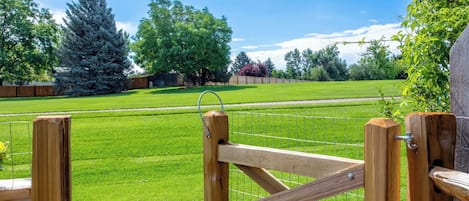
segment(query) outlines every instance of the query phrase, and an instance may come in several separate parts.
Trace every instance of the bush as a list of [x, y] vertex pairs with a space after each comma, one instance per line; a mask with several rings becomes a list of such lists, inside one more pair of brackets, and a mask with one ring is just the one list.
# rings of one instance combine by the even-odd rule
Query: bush
[[268, 76], [268, 72], [267, 69], [264, 64], [258, 63], [252, 63], [245, 65], [237, 74], [237, 75], [242, 76], [247, 76], [262, 77], [266, 77]]

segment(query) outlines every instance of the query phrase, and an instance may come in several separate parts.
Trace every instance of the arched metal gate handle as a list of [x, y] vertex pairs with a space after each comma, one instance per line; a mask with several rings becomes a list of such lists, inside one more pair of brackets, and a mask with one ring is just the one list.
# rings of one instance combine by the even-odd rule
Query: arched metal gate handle
[[218, 94], [214, 91], [210, 90], [205, 90], [207, 91], [203, 91], [199, 96], [197, 104], [200, 117], [202, 122], [205, 129], [207, 129], [207, 138], [210, 138], [211, 136], [210, 130], [208, 128], [203, 118], [203, 115], [201, 109], [201, 103], [202, 99], [206, 94], [210, 93], [216, 96], [218, 99], [220, 103], [221, 107], [221, 111], [225, 112], [224, 111], [224, 106], [222, 100]]

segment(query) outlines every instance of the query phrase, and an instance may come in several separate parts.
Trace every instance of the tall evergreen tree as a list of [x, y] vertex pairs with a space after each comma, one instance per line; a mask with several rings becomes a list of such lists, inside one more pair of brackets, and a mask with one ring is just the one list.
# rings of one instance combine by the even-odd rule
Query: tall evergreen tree
[[265, 61], [263, 63], [267, 69], [268, 75], [268, 77], [272, 77], [272, 73], [275, 68], [275, 64], [272, 61], [270, 57]]
[[127, 78], [126, 73], [130, 67], [130, 62], [128, 59], [128, 41], [122, 30], [117, 30], [111, 9], [107, 7], [105, 0], [80, 0], [77, 2], [68, 3], [67, 16], [63, 29], [64, 33], [63, 40], [59, 52], [59, 58], [61, 63], [61, 67], [56, 75], [56, 83], [58, 86], [65, 87], [65, 95], [76, 96], [101, 95], [102, 94], [119, 93], [126, 88]]
[[248, 64], [253, 63], [253, 62], [246, 53], [246, 52], [241, 51], [243, 52], [238, 53], [238, 54], [232, 64], [231, 68], [231, 72], [235, 75], [244, 67]]

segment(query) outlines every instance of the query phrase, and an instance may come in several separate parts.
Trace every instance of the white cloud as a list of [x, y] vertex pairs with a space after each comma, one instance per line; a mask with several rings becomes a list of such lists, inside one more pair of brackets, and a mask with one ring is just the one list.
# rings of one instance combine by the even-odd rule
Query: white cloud
[[116, 24], [117, 29], [121, 29], [126, 32], [130, 34], [131, 35], [135, 35], [138, 29], [138, 25], [135, 24], [131, 22], [125, 22], [117, 21]]
[[258, 46], [243, 46], [240, 48], [245, 49], [257, 49], [260, 47]]
[[[354, 43], [344, 45], [344, 42], [357, 42], [365, 39], [366, 41], [383, 38], [388, 39], [402, 29], [398, 23], [393, 24], [373, 25], [352, 30], [344, 30], [346, 31], [327, 34], [309, 34], [304, 37], [281, 42], [270, 46], [269, 50], [255, 51], [248, 51], [246, 52], [251, 59], [264, 61], [268, 58], [271, 58], [276, 67], [282, 69], [285, 67], [284, 55], [288, 52], [296, 48], [301, 51], [309, 48], [316, 51], [325, 47], [328, 45], [337, 44], [340, 52], [340, 57], [346, 60], [348, 65], [355, 63], [363, 52], [366, 50], [367, 44], [361, 45]], [[390, 50], [394, 53], [396, 53], [400, 50], [397, 49], [398, 43], [393, 41], [388, 41], [385, 45], [389, 45]]]
[[374, 19], [369, 19], [368, 22], [375, 23], [375, 24], [378, 23], [378, 20]]
[[54, 19], [56, 23], [60, 24], [64, 24], [64, 20], [62, 19], [66, 18], [66, 14], [65, 11], [61, 10], [54, 10], [50, 9], [50, 13], [53, 15], [53, 19]]
[[145, 70], [140, 66], [133, 62], [131, 64], [131, 71], [132, 71], [137, 74], [140, 74], [145, 72]]
[[234, 38], [233, 37], [232, 42], [240, 42], [246, 40], [243, 38]]

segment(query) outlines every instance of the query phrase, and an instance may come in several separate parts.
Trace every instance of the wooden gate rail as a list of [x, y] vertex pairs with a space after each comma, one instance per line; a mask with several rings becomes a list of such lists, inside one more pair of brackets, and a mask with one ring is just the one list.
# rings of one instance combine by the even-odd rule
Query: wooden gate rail
[[285, 172], [311, 177], [318, 178], [333, 174], [342, 170], [356, 166], [364, 163], [363, 161], [337, 157], [306, 153], [300, 152], [269, 148], [246, 145], [238, 144], [226, 144], [224, 145], [218, 145], [218, 161], [227, 163], [231, 163], [245, 166], [256, 167]]
[[469, 200], [469, 174], [454, 170], [435, 166], [430, 172], [429, 176], [438, 188], [444, 191], [448, 194], [453, 196], [461, 200]]
[[318, 179], [313, 182], [302, 185], [295, 188], [280, 192], [272, 195], [272, 196], [262, 199], [262, 201], [299, 201], [316, 200], [332, 196], [358, 188], [363, 187], [364, 175], [364, 165], [362, 164], [351, 168], [348, 168], [337, 173]]
[[[204, 114], [205, 125], [204, 132], [204, 197], [206, 201], [224, 201], [228, 200], [229, 163], [232, 163], [272, 195], [261, 200], [274, 201], [315, 200], [325, 198], [357, 188], [365, 186], [365, 201], [399, 201], [399, 191], [400, 151], [399, 142], [393, 138], [400, 134], [400, 125], [389, 119], [372, 119], [365, 125], [365, 161], [293, 151], [229, 143], [228, 126], [228, 117], [224, 112], [216, 111], [211, 111]], [[290, 189], [265, 169], [287, 172], [317, 178], [313, 182]]]

